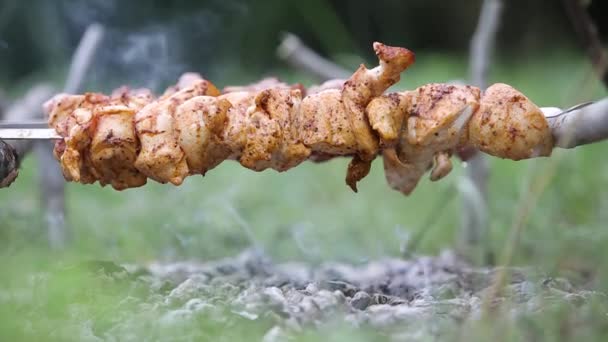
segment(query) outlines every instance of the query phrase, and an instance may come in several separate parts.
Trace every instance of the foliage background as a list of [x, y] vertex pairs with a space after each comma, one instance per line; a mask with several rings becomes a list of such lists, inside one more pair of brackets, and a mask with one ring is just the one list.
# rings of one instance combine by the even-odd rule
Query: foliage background
[[[225, 0], [135, 0], [129, 1], [107, 0], [31, 0], [27, 1], [3, 0], [0, 4], [0, 57], [3, 62], [0, 66], [0, 80], [11, 83], [36, 73], [52, 71], [65, 64], [89, 22], [97, 21], [110, 28], [110, 35], [106, 39], [107, 49], [99, 54], [98, 63], [102, 63], [102, 75], [96, 75], [106, 81], [106, 77], [119, 77], [122, 83], [126, 74], [135, 83], [171, 82], [175, 75], [184, 70], [199, 70], [218, 82], [230, 82], [245, 73], [252, 79], [280, 64], [274, 53], [281, 32], [290, 31], [302, 37], [307, 44], [329, 57], [338, 58], [354, 54], [370, 58], [372, 54], [369, 47], [374, 40], [407, 47], [417, 52], [452, 53], [466, 54], [469, 41], [477, 20], [481, 1], [436, 1], [414, 0], [405, 1], [385, 0], [372, 2], [364, 0], [345, 1], [327, 0], [296, 1], [266, 0], [261, 1]], [[543, 55], [547, 49], [578, 47], [560, 0], [510, 0], [505, 8], [497, 46], [503, 55], [518, 59]], [[594, 15], [601, 16], [600, 1], [592, 1]], [[358, 63], [355, 58], [350, 64]]]

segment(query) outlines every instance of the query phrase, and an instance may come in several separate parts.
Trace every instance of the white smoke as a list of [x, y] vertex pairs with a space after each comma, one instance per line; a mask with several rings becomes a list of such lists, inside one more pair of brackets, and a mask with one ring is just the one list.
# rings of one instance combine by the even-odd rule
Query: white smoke
[[91, 73], [87, 78], [88, 89], [107, 92], [114, 88], [125, 84], [131, 87], [146, 87], [159, 92], [169, 85], [175, 83], [180, 74], [187, 71], [194, 71], [207, 74], [212, 68], [214, 61], [222, 60], [215, 52], [225, 39], [218, 32], [228, 24], [224, 21], [247, 13], [247, 7], [240, 1], [222, 1], [205, 3], [205, 8], [160, 18], [152, 17], [159, 12], [155, 5], [140, 1], [132, 2], [122, 2], [114, 0], [94, 0], [85, 2], [70, 0], [63, 0], [60, 7], [66, 17], [66, 25], [76, 32], [83, 32], [90, 23], [99, 22], [104, 25], [106, 34], [95, 60]]

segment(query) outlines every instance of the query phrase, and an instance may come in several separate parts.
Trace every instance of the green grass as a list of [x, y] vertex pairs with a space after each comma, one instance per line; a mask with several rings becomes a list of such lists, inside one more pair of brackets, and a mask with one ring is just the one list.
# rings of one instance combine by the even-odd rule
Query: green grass
[[[33, 324], [51, 324], [42, 331], [52, 331], [52, 325], [71, 324], [66, 310], [68, 303], [79, 302], [88, 316], [101, 317], [124, 310], [115, 304], [133, 290], [127, 286], [92, 283], [79, 275], [57, 276], [55, 287], [39, 292], [36, 301], [18, 300], [5, 294], [36, 293], [31, 286], [33, 274], [83, 260], [98, 259], [142, 263], [153, 260], [211, 259], [234, 254], [252, 244], [262, 248], [277, 260], [305, 260], [313, 263], [331, 259], [356, 262], [388, 255], [397, 256], [405, 235], [419, 231], [430, 215], [439, 217], [420, 245], [420, 253], [434, 253], [453, 246], [459, 229], [461, 204], [458, 196], [442, 208], [437, 208], [438, 199], [458, 182], [463, 173], [462, 165], [457, 162], [451, 175], [437, 184], [425, 179], [409, 198], [389, 189], [385, 183], [381, 162], [376, 161], [370, 175], [361, 183], [358, 194], [353, 194], [343, 182], [348, 160], [337, 160], [320, 164], [307, 163], [286, 173], [248, 171], [233, 162], [226, 162], [203, 178], [191, 177], [180, 187], [150, 183], [146, 187], [119, 192], [97, 186], [67, 185], [68, 224], [71, 230], [71, 245], [62, 252], [48, 250], [39, 212], [35, 161], [28, 157], [16, 183], [9, 188], [0, 190], [0, 255], [1, 259], [0, 336], [13, 331], [12, 338], [26, 338], [16, 333], [16, 322], [34, 311], [55, 317], [52, 321], [34, 319]], [[608, 213], [608, 142], [566, 151], [556, 151], [554, 158], [519, 162], [491, 159], [489, 242], [493, 251], [500, 256], [524, 194], [555, 167], [555, 175], [531, 210], [515, 253], [515, 264], [533, 266], [548, 275], [564, 275], [578, 284], [595, 290], [608, 291]], [[491, 80], [513, 84], [540, 105], [566, 106], [606, 95], [594, 78], [588, 78], [590, 70], [584, 58], [556, 52], [542, 59], [521, 57], [517, 60], [503, 60], [494, 67]], [[410, 88], [426, 83], [466, 78], [466, 60], [459, 57], [429, 54], [419, 55], [417, 64], [407, 72], [397, 88]], [[541, 319], [535, 318], [525, 325], [505, 323], [503, 329], [511, 332], [501, 336], [501, 340], [518, 340], [528, 331], [544, 329], [558, 333], [560, 319], [573, 314], [559, 311]], [[305, 332], [302, 340], [314, 340], [321, 336], [343, 341], [355, 335], [360, 339], [374, 338], [373, 331], [367, 335], [344, 328], [331, 333]], [[606, 323], [592, 314], [590, 319], [581, 323], [579, 336], [598, 337], [601, 331], [593, 328]], [[476, 339], [486, 339], [496, 334], [481, 322], [469, 333]], [[234, 337], [245, 337], [248, 331], [266, 331], [249, 323], [236, 331]], [[295, 80], [299, 75], [284, 73], [286, 79]]]

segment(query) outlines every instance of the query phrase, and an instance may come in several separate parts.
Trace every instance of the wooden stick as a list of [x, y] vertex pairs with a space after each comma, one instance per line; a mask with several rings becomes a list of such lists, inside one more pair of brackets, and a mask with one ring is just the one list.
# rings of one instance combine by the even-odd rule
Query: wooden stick
[[104, 29], [100, 24], [94, 23], [88, 27], [83, 35], [79, 44], [72, 58], [68, 74], [64, 88], [64, 93], [77, 93], [80, 89], [83, 81], [93, 61], [95, 53], [97, 50], [104, 34]]
[[[41, 201], [50, 245], [54, 248], [63, 248], [69, 240], [69, 232], [66, 226], [65, 219], [65, 181], [61, 170], [53, 155], [53, 143], [48, 141], [35, 142], [34, 148], [39, 165], [38, 174], [39, 182], [41, 189]], [[72, 58], [64, 89], [65, 93], [77, 93], [80, 89], [103, 37], [104, 31], [101, 25], [94, 23], [86, 29]]]
[[[488, 185], [489, 169], [487, 157], [483, 154], [473, 151], [472, 156], [467, 162], [465, 177], [458, 188], [462, 195], [463, 210], [461, 218], [460, 241], [460, 250], [465, 251], [473, 259], [478, 262], [490, 263], [492, 258], [485, 239], [488, 225], [487, 218]], [[488, 72], [498, 30], [503, 5], [501, 0], [484, 0], [480, 12], [479, 20], [471, 41], [469, 61], [471, 84], [485, 90], [488, 82]]]
[[503, 7], [502, 0], [483, 0], [478, 23], [474, 34], [471, 41], [469, 61], [471, 84], [485, 90], [487, 86], [488, 72], [499, 26], [500, 24], [500, 19]]
[[36, 142], [33, 148], [37, 158], [38, 164], [38, 181], [41, 193], [40, 200], [49, 243], [51, 247], [56, 249], [65, 247], [69, 239], [69, 231], [65, 222], [65, 180], [58, 164], [53, 155], [53, 143], [48, 142]]
[[569, 112], [561, 115], [555, 115], [562, 111], [558, 108], [541, 108], [547, 117], [555, 142], [555, 147], [569, 149], [588, 144], [597, 142], [608, 139], [608, 97], [590, 105]]
[[286, 33], [283, 38], [281, 43], [277, 50], [278, 56], [287, 62], [293, 67], [313, 75], [323, 81], [333, 79], [347, 79], [352, 73], [331, 61], [328, 60], [318, 54], [307, 46], [295, 35], [290, 33]]

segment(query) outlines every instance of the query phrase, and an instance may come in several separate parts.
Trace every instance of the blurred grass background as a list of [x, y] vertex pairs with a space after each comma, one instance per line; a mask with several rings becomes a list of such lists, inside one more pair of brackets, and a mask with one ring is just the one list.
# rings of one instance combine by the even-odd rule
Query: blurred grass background
[[[424, 228], [430, 228], [417, 252], [432, 254], [453, 246], [459, 228], [461, 202], [457, 196], [442, 208], [436, 205], [456, 184], [463, 173], [463, 165], [457, 161], [451, 175], [437, 184], [424, 180], [410, 198], [388, 189], [378, 160], [356, 195], [343, 184], [347, 159], [318, 164], [306, 163], [286, 173], [248, 171], [233, 162], [226, 162], [203, 177], [189, 177], [181, 187], [155, 184], [120, 192], [94, 185], [67, 184], [67, 219], [73, 238], [67, 250], [49, 250], [38, 207], [35, 160], [26, 158], [16, 183], [0, 192], [0, 328], [8, 337], [21, 338], [14, 323], [38, 309], [40, 317], [56, 317], [39, 324], [69, 324], [64, 308], [77, 300], [93, 315], [111, 314], [120, 300], [134, 289], [97, 283], [77, 275], [61, 276], [34, 301], [19, 301], [15, 295], [28, 287], [35, 273], [82, 260], [108, 260], [141, 264], [155, 260], [207, 260], [233, 255], [252, 245], [262, 249], [276, 260], [303, 260], [316, 263], [326, 260], [342, 260], [356, 263], [384, 256], [398, 256], [407, 237]], [[152, 2], [36, 1], [30, 14], [21, 3], [8, 0], [0, 4], [0, 54], [4, 59], [0, 66], [0, 89], [14, 98], [35, 82], [49, 79], [59, 85], [70, 54], [87, 22], [100, 21], [110, 29], [110, 40], [95, 61], [97, 67], [88, 80], [89, 89], [106, 90], [123, 83], [163, 88], [185, 70], [198, 70], [219, 85], [248, 83], [266, 74], [311, 85], [314, 80], [287, 67], [273, 56], [281, 30], [295, 31], [313, 47], [352, 69], [363, 59], [372, 66], [371, 40], [381, 40], [417, 51], [417, 63], [404, 74], [396, 89], [410, 89], [426, 83], [468, 78], [467, 49], [480, 3], [473, 1], [457, 9], [443, 1], [432, 2], [412, 1], [402, 5], [391, 1], [361, 2], [313, 1], [306, 5], [287, 2], [208, 1], [199, 6], [193, 1]], [[515, 264], [531, 266], [551, 276], [565, 276], [579, 286], [600, 291], [608, 291], [608, 163], [606, 142], [566, 151], [555, 151], [553, 158], [517, 162], [491, 159], [489, 240], [492, 250], [499, 256], [529, 188], [550, 176], [548, 186], [532, 208], [516, 251]], [[489, 81], [512, 84], [541, 106], [567, 106], [608, 95], [594, 76], [583, 50], [578, 49], [560, 10], [548, 1], [518, 2], [528, 16], [546, 15], [522, 25], [525, 20], [505, 20]], [[377, 338], [344, 328], [330, 333], [304, 333], [302, 339], [314, 340], [322, 337], [363, 340]], [[232, 332], [235, 337], [262, 334], [267, 326], [246, 324]], [[536, 323], [548, 331], [559, 331], [562, 311]], [[586, 320], [583, 336], [600, 338], [601, 330]], [[432, 228], [423, 226], [430, 216], [439, 216]], [[519, 332], [515, 329], [503, 339], [518, 340]], [[207, 327], [215, 337], [223, 332], [213, 327]], [[129, 22], [127, 13], [138, 10], [136, 17]], [[516, 5], [510, 5], [505, 16], [516, 12]], [[491, 332], [480, 329], [479, 336], [491, 336]], [[160, 49], [159, 55], [142, 56]], [[605, 325], [605, 318], [598, 320], [598, 327]]]

